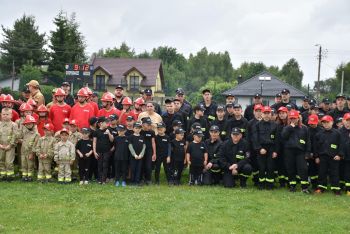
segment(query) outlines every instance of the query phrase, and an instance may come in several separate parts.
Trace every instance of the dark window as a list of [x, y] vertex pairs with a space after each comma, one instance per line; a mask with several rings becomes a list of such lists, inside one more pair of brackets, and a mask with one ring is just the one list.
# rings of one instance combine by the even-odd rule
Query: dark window
[[105, 89], [105, 76], [103, 75], [97, 75], [96, 78], [96, 90], [99, 91], [104, 91]]
[[127, 82], [126, 78], [122, 78], [121, 81], [121, 86], [125, 88], [127, 88]]
[[139, 76], [130, 76], [130, 89], [133, 90], [139, 90]]

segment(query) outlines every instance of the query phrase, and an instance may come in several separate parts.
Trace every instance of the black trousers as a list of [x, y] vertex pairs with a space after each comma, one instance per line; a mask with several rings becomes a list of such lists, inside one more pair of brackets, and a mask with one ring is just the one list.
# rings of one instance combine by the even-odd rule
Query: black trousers
[[128, 172], [128, 160], [114, 160], [115, 176], [116, 181], [119, 181], [121, 177], [122, 179], [122, 181], [126, 181], [127, 176]]
[[191, 163], [190, 168], [190, 184], [194, 184], [196, 181], [199, 185], [200, 184], [202, 183], [203, 167], [202, 165], [192, 165]]
[[93, 177], [93, 175], [96, 180], [100, 179], [99, 178], [98, 171], [98, 163], [97, 159], [93, 156], [91, 156], [90, 164], [89, 175], [89, 180], [92, 180]]
[[110, 163], [111, 152], [106, 152], [108, 153], [98, 153], [99, 157], [98, 162], [98, 167], [99, 181], [102, 182], [106, 182], [106, 180]]
[[182, 173], [184, 168], [184, 161], [172, 161], [171, 164], [171, 177], [175, 185], [176, 184], [180, 184], [181, 182]]
[[131, 157], [130, 161], [131, 179], [131, 183], [134, 184], [139, 184], [141, 179], [142, 166], [143, 160], [141, 159], [137, 160], [133, 157]]
[[284, 150], [281, 150], [278, 155], [277, 159], [276, 160], [277, 168], [276, 168], [278, 172], [278, 178], [280, 183], [285, 183], [288, 179], [287, 172], [285, 164], [285, 155]]
[[308, 181], [308, 176], [307, 171], [308, 173], [307, 163], [305, 157], [305, 152], [297, 149], [284, 149], [285, 155], [285, 163], [288, 175], [289, 181], [289, 185], [293, 187], [295, 187], [297, 183], [296, 178], [298, 174], [301, 180], [301, 186], [303, 189], [307, 188], [309, 184]]
[[312, 185], [316, 185], [318, 181], [318, 164], [316, 164], [315, 159], [311, 158], [312, 159], [307, 159], [308, 169], [308, 174]]
[[257, 160], [257, 154], [253, 149], [251, 152], [250, 163], [252, 167], [253, 173], [252, 171], [253, 177], [252, 179], [255, 184], [259, 181], [259, 168]]
[[152, 169], [152, 158], [153, 150], [151, 149], [147, 149], [147, 147], [146, 146], [146, 151], [144, 157], [142, 159], [143, 163], [142, 170], [143, 177], [146, 183], [151, 181]]
[[111, 152], [111, 155], [109, 161], [108, 176], [107, 174], [108, 178], [114, 178], [116, 173], [115, 170], [114, 152]]
[[264, 146], [264, 148], [267, 152], [265, 155], [261, 155], [260, 152], [258, 152], [257, 161], [259, 169], [259, 182], [261, 183], [265, 182], [272, 183], [274, 182], [274, 175], [275, 163], [275, 159], [272, 158], [272, 153], [271, 147], [268, 146]]
[[343, 165], [344, 169], [344, 176], [346, 191], [350, 191], [350, 160], [343, 160], [342, 162], [344, 166]]
[[242, 166], [243, 167], [238, 168], [238, 175], [232, 175], [232, 171], [230, 170], [225, 170], [223, 176], [223, 185], [228, 188], [235, 187], [236, 183], [236, 179], [240, 178], [239, 179], [241, 183], [245, 183], [248, 178], [252, 173], [253, 169], [251, 165], [248, 163]]
[[94, 156], [89, 157], [85, 157], [85, 155], [83, 158], [79, 157], [78, 161], [79, 169], [79, 173], [80, 181], [85, 181], [89, 179], [89, 173], [91, 158]]
[[159, 182], [159, 179], [161, 166], [163, 163], [163, 167], [166, 177], [167, 180], [169, 183], [170, 179], [170, 166], [167, 162], [167, 157], [165, 156], [157, 156], [157, 158], [155, 164], [155, 181], [158, 182]]
[[222, 179], [223, 175], [224, 174], [220, 171], [218, 172], [214, 172], [210, 170], [209, 170], [203, 173], [203, 184], [206, 185], [212, 185], [219, 184]]
[[323, 190], [327, 190], [327, 176], [329, 175], [330, 182], [331, 186], [331, 190], [340, 190], [339, 183], [339, 167], [340, 161], [338, 161], [334, 160], [331, 156], [325, 155], [320, 155], [319, 173], [318, 182], [318, 187]]

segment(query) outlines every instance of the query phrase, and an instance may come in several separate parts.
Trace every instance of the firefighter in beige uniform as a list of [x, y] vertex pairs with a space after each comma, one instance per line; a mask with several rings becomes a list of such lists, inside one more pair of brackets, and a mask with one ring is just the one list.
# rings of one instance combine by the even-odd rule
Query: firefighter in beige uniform
[[24, 127], [23, 126], [22, 131], [19, 132], [18, 140], [22, 143], [21, 150], [21, 165], [22, 177], [22, 181], [33, 181], [34, 167], [35, 159], [34, 161], [35, 150], [36, 144], [40, 137], [40, 135], [35, 127], [37, 123], [35, 118], [31, 115], [27, 115], [23, 123]]
[[[79, 132], [76, 120], [70, 120], [69, 125], [70, 133], [68, 139], [75, 147], [77, 143], [81, 138], [82, 140], [82, 133]], [[74, 163], [73, 164], [71, 168], [72, 168], [73, 179], [78, 178], [78, 155], [76, 154]]]
[[56, 139], [53, 136], [54, 132], [54, 128], [53, 124], [49, 123], [45, 125], [44, 126], [44, 131], [45, 135], [39, 139], [37, 144], [36, 147], [36, 154], [38, 157], [39, 164], [38, 171], [38, 180], [44, 182], [51, 181], [52, 177], [51, 170], [51, 166], [54, 154], [54, 144], [56, 143]]
[[12, 115], [12, 110], [8, 108], [3, 108], [1, 112], [1, 117], [2, 121], [0, 123], [0, 175], [2, 179], [8, 178], [10, 181], [14, 175], [14, 168], [13, 164], [15, 156], [15, 145], [17, 133], [18, 129], [16, 124], [11, 121]]
[[67, 183], [71, 182], [71, 166], [73, 163], [75, 159], [75, 146], [69, 140], [68, 142], [69, 133], [68, 129], [63, 128], [60, 132], [61, 139], [54, 147], [54, 160], [58, 165], [58, 182], [63, 183], [61, 182], [65, 182]]

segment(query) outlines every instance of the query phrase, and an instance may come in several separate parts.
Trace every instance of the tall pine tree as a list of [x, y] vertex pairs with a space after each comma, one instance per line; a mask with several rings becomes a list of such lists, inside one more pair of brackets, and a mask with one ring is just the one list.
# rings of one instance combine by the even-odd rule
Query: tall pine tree
[[44, 46], [46, 42], [45, 39], [45, 33], [41, 34], [39, 33], [38, 26], [35, 26], [35, 17], [23, 15], [20, 19], [16, 20], [14, 24], [13, 29], [5, 28], [2, 24], [2, 28], [4, 40], [0, 43], [1, 55], [1, 68], [5, 73], [9, 73], [12, 69], [12, 64], [14, 61], [16, 72], [19, 72], [22, 66], [26, 64], [30, 64], [36, 66], [45, 64], [47, 58], [46, 53]]

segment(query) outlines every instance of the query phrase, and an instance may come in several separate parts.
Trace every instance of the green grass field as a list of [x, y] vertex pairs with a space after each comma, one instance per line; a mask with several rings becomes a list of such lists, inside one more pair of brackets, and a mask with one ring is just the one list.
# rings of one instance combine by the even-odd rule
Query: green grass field
[[279, 189], [272, 191], [259, 191], [255, 188], [241, 189], [226, 189], [222, 187], [191, 187], [187, 185], [172, 187], [165, 185], [157, 186], [116, 188], [112, 183], [103, 186], [96, 184], [81, 186], [77, 184], [61, 185], [55, 183], [49, 184], [13, 182], [0, 182], [0, 233], [348, 233], [350, 229], [350, 197], [344, 196], [336, 197], [330, 193], [319, 195], [305, 195], [300, 192], [294, 193]]

